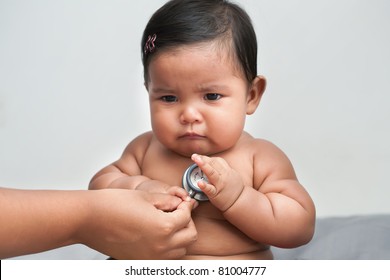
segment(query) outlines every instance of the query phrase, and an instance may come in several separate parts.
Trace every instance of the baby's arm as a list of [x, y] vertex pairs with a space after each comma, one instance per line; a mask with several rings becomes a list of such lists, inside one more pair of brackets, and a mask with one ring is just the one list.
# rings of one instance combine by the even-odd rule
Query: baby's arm
[[142, 190], [155, 193], [166, 193], [180, 197], [184, 200], [188, 200], [190, 199], [185, 190], [177, 186], [171, 186], [163, 182], [156, 180], [152, 180], [152, 179], [142, 175], [141, 168], [139, 163], [143, 161], [143, 156], [148, 148], [152, 135], [150, 132], [141, 135], [133, 140], [126, 148], [120, 159], [99, 171], [92, 179], [89, 186], [89, 189], [117, 188]]
[[146, 151], [150, 141], [150, 135], [147, 133], [139, 136], [129, 143], [129, 144], [121, 155], [120, 159], [100, 170], [91, 180], [89, 187], [89, 189], [119, 188], [132, 189], [136, 189], [138, 185], [150, 179], [142, 175], [139, 163], [142, 159], [142, 152]]
[[199, 186], [209, 198], [211, 203], [222, 211], [225, 218], [251, 238], [265, 244], [286, 248], [300, 246], [310, 241], [314, 233], [315, 213], [315, 207], [309, 195], [297, 180], [293, 167], [283, 152], [269, 142], [261, 143], [261, 154], [255, 154], [254, 171], [254, 186], [245, 186], [239, 174], [234, 170], [221, 158], [211, 158], [203, 156], [193, 156], [193, 160], [197, 163], [209, 179], [210, 185], [200, 182]]

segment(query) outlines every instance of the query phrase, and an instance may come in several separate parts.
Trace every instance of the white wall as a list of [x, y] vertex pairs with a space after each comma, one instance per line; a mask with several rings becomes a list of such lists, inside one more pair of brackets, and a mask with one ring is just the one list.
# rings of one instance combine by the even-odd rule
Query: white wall
[[[149, 17], [164, 1], [88, 1], [0, 0], [0, 185], [21, 188], [40, 188], [85, 189], [91, 176], [100, 168], [118, 158], [128, 141], [143, 131], [150, 129], [147, 98], [143, 85], [139, 43], [143, 29]], [[266, 138], [281, 147], [291, 159], [302, 182], [311, 194], [317, 206], [318, 216], [335, 216], [377, 213], [390, 213], [388, 170], [390, 166], [390, 140], [389, 125], [390, 85], [388, 80], [390, 72], [390, 2], [385, 0], [315, 1], [306, 0], [278, 1], [240, 0], [254, 21], [259, 41], [259, 73], [268, 77], [268, 88], [257, 113], [248, 118], [247, 130], [257, 137]]]

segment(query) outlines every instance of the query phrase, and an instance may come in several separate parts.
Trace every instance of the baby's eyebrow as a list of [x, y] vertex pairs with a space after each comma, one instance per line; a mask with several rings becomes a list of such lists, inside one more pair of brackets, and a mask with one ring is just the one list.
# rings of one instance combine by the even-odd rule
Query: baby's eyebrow
[[[195, 88], [198, 92], [207, 92], [212, 93], [226, 91], [228, 88], [228, 86], [221, 84], [202, 84], [195, 86]], [[152, 87], [150, 93], [156, 94], [159, 95], [171, 94], [175, 94], [177, 93], [174, 89], [167, 87], [162, 87], [158, 86], [156, 87]]]
[[174, 90], [168, 88], [156, 87], [157, 88], [153, 88], [151, 89], [153, 93], [164, 94], [173, 94], [174, 92]]
[[205, 92], [214, 92], [223, 91], [227, 89], [227, 86], [223, 85], [211, 84], [213, 85], [199, 85], [198, 88], [200, 91]]

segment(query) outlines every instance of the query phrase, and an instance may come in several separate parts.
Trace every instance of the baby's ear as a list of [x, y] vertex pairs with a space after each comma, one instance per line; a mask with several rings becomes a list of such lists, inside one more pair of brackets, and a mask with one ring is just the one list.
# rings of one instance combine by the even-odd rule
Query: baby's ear
[[256, 110], [259, 104], [266, 87], [266, 81], [265, 77], [261, 76], [257, 76], [252, 82], [251, 86], [248, 93], [247, 104], [247, 108], [246, 113], [249, 115], [253, 114]]

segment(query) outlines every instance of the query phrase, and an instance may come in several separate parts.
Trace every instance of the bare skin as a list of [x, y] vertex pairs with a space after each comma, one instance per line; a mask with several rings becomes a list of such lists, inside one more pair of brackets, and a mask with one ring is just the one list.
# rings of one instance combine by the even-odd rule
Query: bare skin
[[[273, 258], [268, 245], [290, 248], [299, 246], [306, 243], [311, 239], [314, 228], [314, 207], [307, 193], [297, 180], [289, 161], [282, 152], [269, 142], [252, 138], [245, 132], [235, 148], [210, 158], [194, 156], [195, 161], [204, 171], [213, 185], [199, 185], [208, 195], [211, 202], [201, 202], [197, 208], [193, 210], [192, 217], [198, 232], [198, 240], [187, 248], [187, 254], [183, 259], [216, 259], [220, 258], [237, 259], [266, 259]], [[184, 189], [170, 186], [179, 186], [184, 172], [193, 161], [168, 151], [154, 138], [152, 133], [146, 133], [135, 140], [128, 147], [120, 160], [105, 168], [96, 175], [91, 184], [91, 188], [104, 184], [108, 181], [112, 181], [110, 187], [126, 187], [146, 190], [150, 192], [180, 192]], [[129, 168], [128, 163], [134, 160], [140, 163], [140, 170], [146, 170], [142, 174], [129, 176], [121, 172]], [[139, 158], [133, 158], [133, 153], [146, 156]], [[146, 145], [137, 145], [137, 143], [150, 143]], [[144, 147], [136, 152], [132, 149]], [[181, 193], [183, 200], [186, 194]], [[268, 163], [263, 165], [259, 162]]]
[[282, 151], [270, 142], [254, 138], [243, 130], [246, 116], [255, 112], [265, 88], [265, 79], [259, 75], [249, 85], [232, 58], [228, 53], [216, 52], [212, 42], [180, 47], [157, 54], [150, 62], [148, 80], [146, 84], [149, 96], [152, 126], [153, 131], [139, 136], [129, 144], [119, 160], [103, 169], [95, 175], [90, 184], [90, 189], [113, 188], [124, 188], [176, 195], [185, 201], [189, 198], [180, 183], [184, 172], [192, 163], [196, 162], [209, 179], [209, 184], [199, 183], [199, 187], [206, 193], [210, 201], [201, 203], [191, 214], [198, 233], [198, 240], [187, 247], [186, 259], [268, 259], [273, 258], [268, 246], [295, 247], [306, 243], [313, 237], [315, 218], [315, 207], [309, 195], [298, 181], [291, 163]]
[[[83, 244], [103, 253], [117, 258], [128, 259], [132, 258], [143, 259], [176, 259], [186, 255], [186, 248], [196, 240], [197, 232], [191, 220], [191, 211], [193, 207], [193, 202], [185, 202], [174, 196], [116, 189], [95, 191], [24, 190], [0, 188], [0, 255], [0, 259], [40, 252], [77, 243]], [[139, 213], [142, 212], [142, 221]]]

